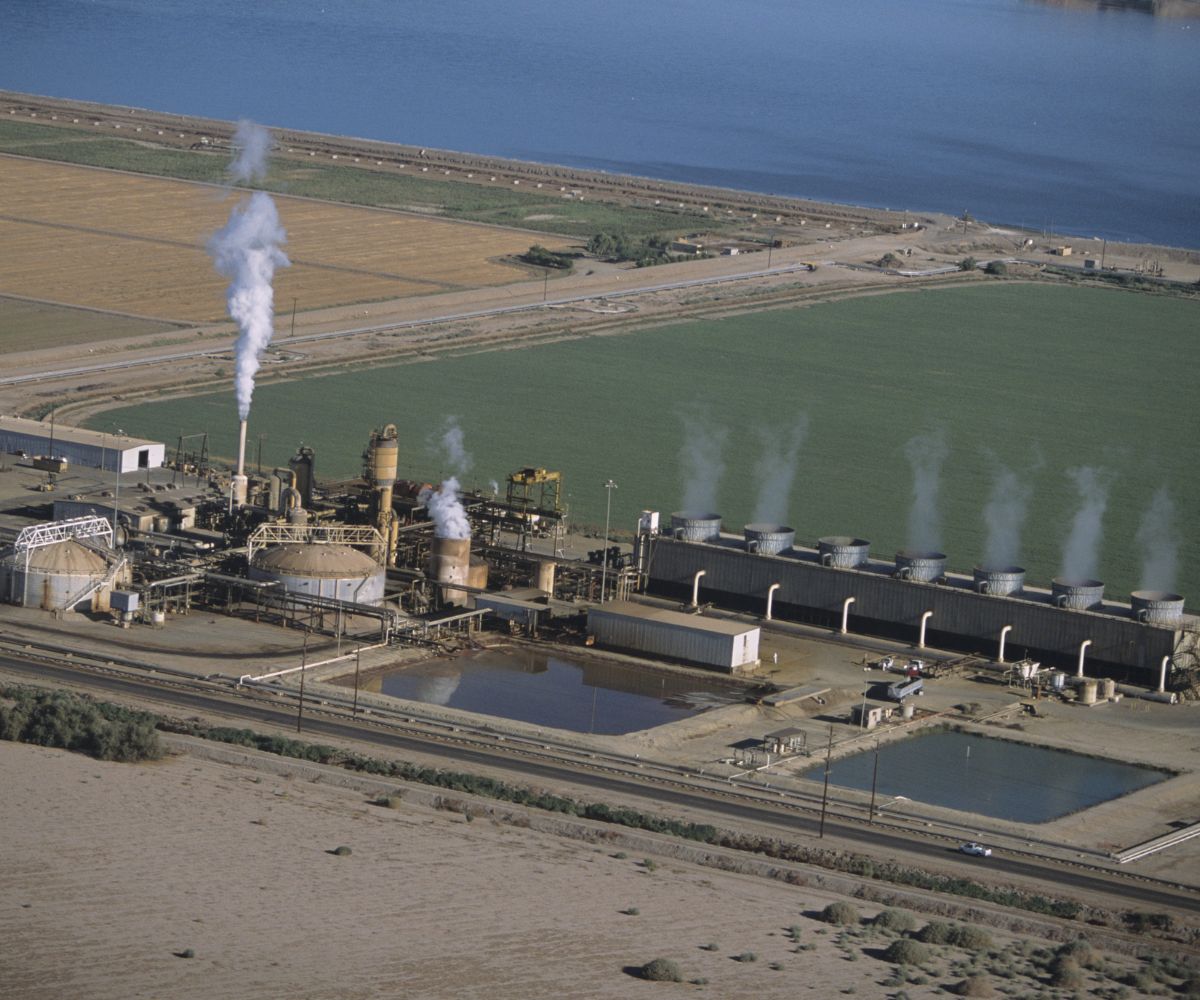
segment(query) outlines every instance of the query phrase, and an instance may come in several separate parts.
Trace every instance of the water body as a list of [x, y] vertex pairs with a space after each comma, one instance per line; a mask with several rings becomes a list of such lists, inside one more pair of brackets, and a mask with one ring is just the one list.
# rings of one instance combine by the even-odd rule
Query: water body
[[972, 214], [992, 222], [1185, 246], [1200, 244], [1200, 203], [1195, 166], [1200, 156], [1200, 19], [1156, 17], [1104, 3], [1093, 9], [1044, 5], [1026, 0], [861, 0], [851, 5], [814, 0], [672, 0], [566, 4], [535, 0], [490, 5], [389, 0], [300, 0], [252, 5], [239, 0], [0, 0], [0, 88], [231, 119], [246, 117], [277, 125], [863, 205]]
[[[1165, 771], [953, 731], [947, 731], [915, 736], [880, 748], [876, 800], [887, 808], [903, 810], [903, 803], [887, 807], [888, 800], [900, 796], [924, 803], [1016, 822], [1044, 823], [1164, 780], [1170, 775]], [[870, 792], [876, 751], [869, 750], [832, 763], [830, 783], [838, 786]], [[824, 764], [803, 773], [810, 780], [822, 780]]]
[[555, 728], [602, 734], [623, 734], [686, 718], [712, 707], [742, 700], [739, 690], [680, 675], [670, 675], [605, 660], [564, 657], [535, 650], [507, 649], [486, 651], [449, 660], [430, 661], [382, 675], [363, 687], [391, 696]]

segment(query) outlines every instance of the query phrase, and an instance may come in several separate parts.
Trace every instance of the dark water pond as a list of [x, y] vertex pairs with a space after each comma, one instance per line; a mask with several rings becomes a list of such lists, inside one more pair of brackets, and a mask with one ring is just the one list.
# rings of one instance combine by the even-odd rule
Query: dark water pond
[[550, 655], [541, 651], [508, 649], [479, 652], [450, 660], [431, 661], [373, 677], [363, 688], [396, 697], [578, 732], [623, 734], [682, 719], [716, 706], [742, 700], [739, 690], [689, 676], [658, 673], [605, 660]]
[[[1046, 822], [1162, 781], [1170, 775], [1166, 771], [953, 731], [918, 736], [878, 749], [877, 802], [884, 803], [898, 796], [925, 803], [1017, 822]], [[871, 790], [876, 751], [871, 749], [832, 763], [830, 784], [867, 791]], [[804, 771], [804, 777], [821, 781], [824, 764]]]

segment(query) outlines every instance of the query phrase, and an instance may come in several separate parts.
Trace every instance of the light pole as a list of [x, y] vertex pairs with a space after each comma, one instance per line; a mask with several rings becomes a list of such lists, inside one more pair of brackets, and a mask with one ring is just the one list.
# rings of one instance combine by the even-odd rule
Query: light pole
[[[119, 495], [123, 452], [118, 443], [115, 449], [115, 463], [116, 477], [113, 512], [113, 537], [114, 549], [118, 543], [118, 527]], [[114, 431], [118, 438], [124, 436], [125, 432], [114, 425]]]
[[606, 503], [606, 517], [602, 563], [602, 581], [600, 599], [600, 603], [604, 602], [606, 594], [606, 586], [611, 505], [612, 491], [618, 487], [614, 481], [609, 478], [604, 485], [607, 494]]

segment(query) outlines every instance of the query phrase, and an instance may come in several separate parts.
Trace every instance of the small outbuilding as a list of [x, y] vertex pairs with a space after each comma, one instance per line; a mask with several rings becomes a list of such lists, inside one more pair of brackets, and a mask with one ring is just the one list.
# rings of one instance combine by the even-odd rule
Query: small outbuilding
[[715, 668], [731, 673], [743, 672], [757, 664], [759, 659], [760, 628], [742, 623], [620, 601], [614, 601], [589, 609], [587, 631], [599, 648], [647, 654], [678, 662]]

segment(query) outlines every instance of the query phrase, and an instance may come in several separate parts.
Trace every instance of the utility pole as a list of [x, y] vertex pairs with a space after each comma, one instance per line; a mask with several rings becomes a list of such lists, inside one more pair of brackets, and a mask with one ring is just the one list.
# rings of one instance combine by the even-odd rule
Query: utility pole
[[824, 784], [818, 837], [823, 839], [827, 807], [830, 766], [833, 738], [833, 727], [831, 723], [829, 731], [829, 739], [828, 743], [824, 774]]
[[619, 488], [613, 480], [609, 479], [604, 485], [607, 492], [605, 534], [602, 561], [602, 581], [600, 597], [600, 603], [604, 602], [606, 595], [606, 586], [609, 540], [610, 519], [612, 490]]
[[297, 733], [301, 733], [305, 682], [308, 634], [306, 630], [304, 638], [302, 650], [302, 658], [299, 699], [297, 721], [296, 729]]
[[870, 806], [869, 817], [869, 824], [873, 824], [875, 812], [876, 792], [879, 761], [879, 746], [876, 742], [873, 772]]
[[295, 332], [295, 322], [296, 308], [298, 299], [294, 297], [293, 300], [293, 307], [291, 317], [291, 325], [290, 338], [294, 338]]
[[357, 706], [359, 686], [359, 680], [361, 653], [361, 647], [357, 647], [355, 653], [356, 663], [355, 670], [354, 693], [352, 711], [352, 717], [356, 716], [357, 712]]

